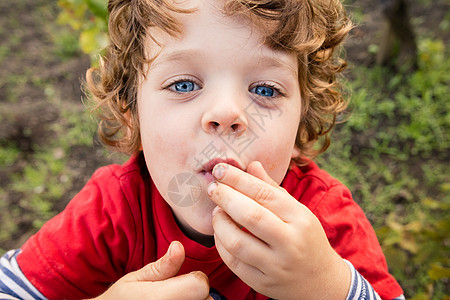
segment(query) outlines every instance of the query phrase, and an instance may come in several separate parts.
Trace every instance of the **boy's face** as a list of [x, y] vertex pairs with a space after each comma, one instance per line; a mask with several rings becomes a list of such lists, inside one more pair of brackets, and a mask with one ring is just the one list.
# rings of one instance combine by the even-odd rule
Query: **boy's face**
[[295, 143], [301, 108], [296, 55], [273, 50], [262, 44], [262, 38], [257, 29], [251, 27], [245, 21], [223, 16], [218, 7], [218, 1], [185, 1], [198, 8], [195, 13], [178, 16], [183, 25], [183, 35], [175, 38], [153, 29], [152, 34], [163, 48], [148, 40], [149, 55], [159, 54], [149, 67], [147, 75], [139, 89], [138, 102], [142, 146], [148, 169], [157, 188], [172, 209], [178, 222], [191, 237], [213, 234], [211, 213], [215, 206], [206, 193], [208, 183], [212, 181], [211, 170], [216, 163], [225, 161], [245, 171], [251, 161], [260, 161], [269, 175], [278, 183], [282, 181], [287, 171], [292, 157], [296, 154]]

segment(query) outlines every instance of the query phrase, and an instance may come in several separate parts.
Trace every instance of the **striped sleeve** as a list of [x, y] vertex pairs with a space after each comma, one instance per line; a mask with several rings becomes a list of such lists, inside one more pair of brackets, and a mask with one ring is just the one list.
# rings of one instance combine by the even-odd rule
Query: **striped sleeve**
[[[349, 300], [381, 300], [380, 296], [376, 292], [370, 284], [354, 267], [348, 260], [344, 260], [350, 268], [351, 272], [351, 284], [349, 292], [346, 299]], [[401, 295], [392, 300], [405, 300], [405, 296]]]
[[46, 299], [29, 281], [24, 275], [21, 270], [17, 263], [16, 257], [20, 253], [20, 249], [15, 250], [10, 250], [0, 258], [0, 300], [7, 299]]

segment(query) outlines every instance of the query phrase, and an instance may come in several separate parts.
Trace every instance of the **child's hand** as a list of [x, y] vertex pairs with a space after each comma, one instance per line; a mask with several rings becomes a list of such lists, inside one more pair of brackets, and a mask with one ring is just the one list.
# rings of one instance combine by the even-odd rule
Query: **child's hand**
[[184, 249], [181, 243], [177, 242], [172, 242], [167, 253], [157, 261], [149, 264], [139, 270], [129, 273], [121, 278], [104, 293], [95, 299], [99, 300], [110, 299], [189, 299], [197, 300], [212, 299], [209, 295], [209, 282], [207, 276], [203, 273], [199, 271], [175, 277], [181, 266], [184, 261], [185, 256]]
[[246, 173], [232, 166], [224, 164], [216, 165], [213, 172], [218, 184], [211, 183], [207, 190], [211, 198], [218, 206], [213, 213], [213, 223], [216, 246], [223, 260], [233, 272], [256, 291], [270, 297], [280, 299], [345, 299], [350, 285], [351, 276], [348, 266], [332, 248], [319, 221], [308, 208], [301, 204], [271, 179], [259, 162], [253, 162], [249, 165]]

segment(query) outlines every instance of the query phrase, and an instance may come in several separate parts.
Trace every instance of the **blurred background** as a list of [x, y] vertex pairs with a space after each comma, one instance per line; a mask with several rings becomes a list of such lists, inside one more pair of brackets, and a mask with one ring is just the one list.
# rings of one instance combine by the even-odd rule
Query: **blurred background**
[[[317, 159], [318, 164], [348, 186], [374, 226], [392, 272], [401, 284], [408, 299], [450, 299], [449, 279], [450, 275], [450, 144], [449, 140], [450, 118], [450, 61], [448, 44], [450, 33], [450, 2], [446, 0], [348, 0], [343, 2], [356, 26], [344, 47], [349, 63], [345, 83], [351, 103], [346, 122], [338, 125], [332, 134], [333, 142], [329, 150]], [[106, 45], [106, 0], [24, 0], [12, 1], [0, 0], [0, 253], [19, 246], [47, 220], [62, 210], [90, 177], [95, 169], [106, 164], [123, 162], [127, 157], [106, 150], [96, 139], [96, 120], [85, 109], [80, 83], [87, 69], [94, 64], [100, 49]]]

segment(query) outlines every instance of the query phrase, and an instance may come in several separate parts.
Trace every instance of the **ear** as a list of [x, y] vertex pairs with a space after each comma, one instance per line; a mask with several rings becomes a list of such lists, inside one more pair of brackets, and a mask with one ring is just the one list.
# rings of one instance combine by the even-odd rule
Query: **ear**
[[[127, 124], [126, 133], [128, 137], [128, 139], [131, 139], [132, 134], [131, 131], [131, 126], [132, 126], [137, 123], [135, 122], [133, 122], [131, 112], [132, 111], [128, 110], [124, 113], [125, 120], [126, 119]], [[142, 144], [141, 140], [139, 146], [138, 150], [141, 151], [143, 150]]]
[[297, 145], [294, 145], [294, 146], [291, 153], [291, 158], [294, 159], [299, 157], [301, 153], [299, 147], [298, 149]]

